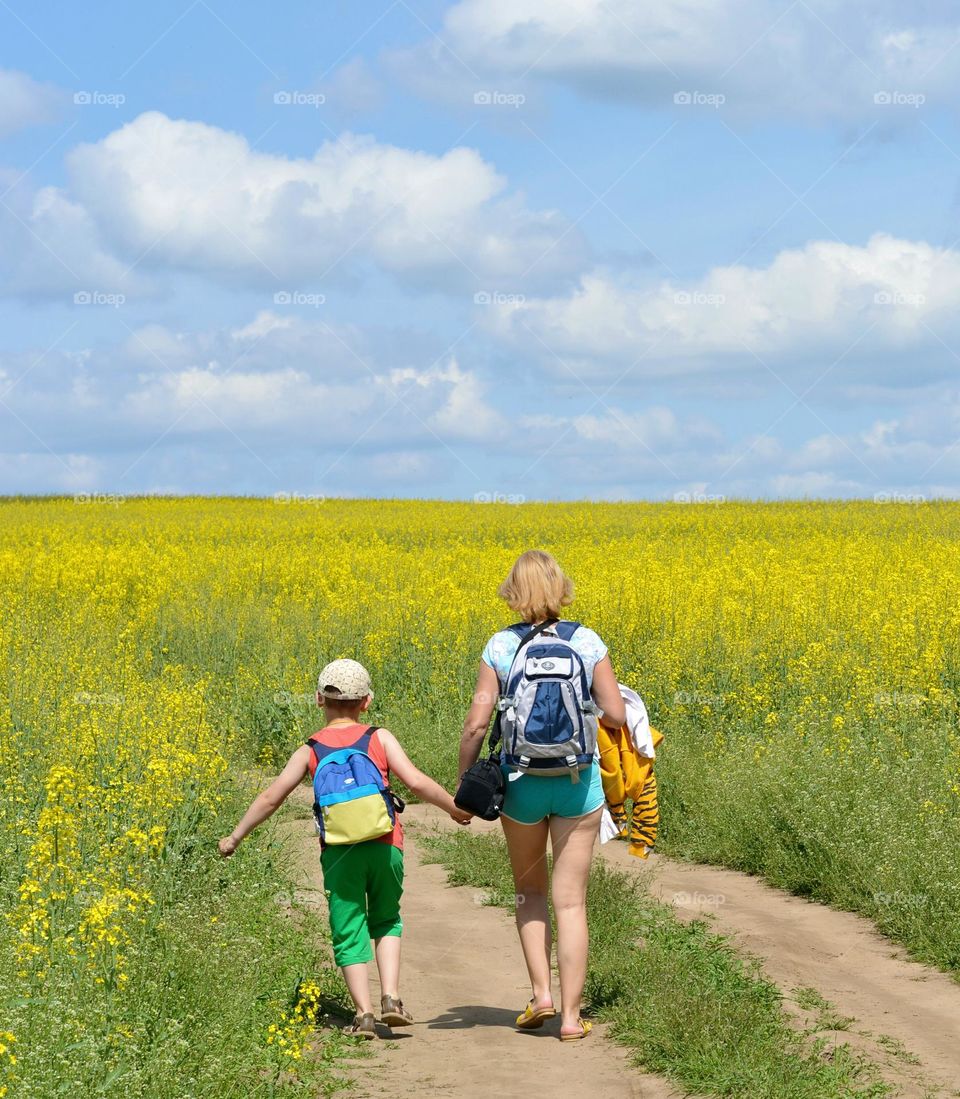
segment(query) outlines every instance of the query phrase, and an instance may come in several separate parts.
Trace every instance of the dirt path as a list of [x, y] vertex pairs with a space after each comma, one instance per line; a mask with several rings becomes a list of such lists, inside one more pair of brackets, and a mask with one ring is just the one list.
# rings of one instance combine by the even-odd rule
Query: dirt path
[[[814, 988], [836, 1008], [837, 1015], [851, 1019], [849, 1029], [838, 1032], [837, 1039], [865, 1050], [883, 1069], [885, 1077], [901, 1086], [905, 1097], [929, 1095], [926, 1085], [937, 1085], [948, 1095], [960, 1095], [960, 985], [939, 971], [909, 960], [904, 950], [879, 934], [869, 920], [782, 892], [749, 875], [716, 867], [686, 864], [655, 855], [645, 862], [629, 855], [624, 844], [612, 842], [600, 848], [604, 858], [641, 876], [654, 894], [675, 907], [681, 915], [706, 916], [716, 930], [731, 937], [738, 946], [762, 960], [764, 971], [788, 995], [797, 987]], [[911, 1067], [908, 1057], [918, 1058], [919, 1064]], [[895, 1042], [906, 1052], [896, 1053]]]
[[[511, 1022], [529, 994], [512, 918], [501, 910], [477, 905], [474, 889], [448, 887], [442, 868], [421, 863], [416, 842], [418, 828], [455, 827], [446, 816], [427, 806], [409, 805], [402, 993], [420, 1022], [394, 1043], [377, 1043], [374, 1059], [361, 1066], [358, 1094], [373, 1098], [423, 1092], [473, 1099], [497, 1093], [525, 1094], [528, 1088], [560, 1097], [607, 1093], [655, 1099], [680, 1095], [666, 1081], [631, 1068], [623, 1051], [603, 1037], [603, 1026], [583, 1045], [559, 1046], [555, 1023], [538, 1033], [517, 1033]], [[863, 1050], [905, 1099], [960, 1095], [960, 985], [938, 971], [908, 960], [903, 950], [879, 935], [867, 920], [789, 895], [745, 874], [714, 867], [686, 864], [655, 855], [645, 862], [628, 856], [626, 845], [614, 842], [601, 847], [602, 858], [640, 877], [653, 894], [673, 905], [681, 917], [703, 917], [744, 951], [760, 959], [766, 975], [780, 987], [789, 1001], [795, 988], [814, 988], [835, 1010], [821, 1014], [824, 1037]], [[288, 833], [306, 889], [323, 901], [316, 843], [301, 822]], [[807, 1024], [819, 1013], [788, 1005]], [[499, 826], [474, 821], [473, 831], [499, 830]]]
[[[371, 1043], [373, 1057], [349, 1065], [357, 1087], [350, 1094], [372, 1099], [424, 1095], [470, 1099], [488, 1099], [492, 1095], [546, 1095], [563, 1099], [604, 1094], [633, 1099], [678, 1099], [679, 1094], [661, 1079], [630, 1068], [625, 1051], [602, 1037], [602, 1025], [584, 1043], [559, 1044], [559, 1018], [537, 1032], [517, 1032], [512, 1023], [530, 993], [512, 917], [501, 910], [477, 904], [475, 889], [448, 887], [443, 869], [420, 862], [414, 827], [407, 830], [405, 861], [406, 875], [401, 993], [418, 1021], [413, 1027], [394, 1030], [395, 1041]], [[316, 839], [302, 820], [282, 825], [302, 881], [301, 897], [320, 906], [324, 902]], [[428, 819], [421, 806], [409, 807], [410, 818]], [[379, 990], [374, 980], [374, 1002], [379, 1003]]]
[[[624, 843], [611, 842], [600, 847], [601, 856], [624, 870], [638, 874], [654, 895], [673, 906], [681, 917], [703, 917], [744, 951], [760, 959], [766, 975], [783, 991], [789, 1002], [794, 988], [813, 988], [833, 1006], [834, 1022], [842, 1021], [843, 1028], [824, 1026], [818, 1033], [839, 1045], [845, 1043], [864, 1052], [904, 1099], [960, 1095], [960, 985], [939, 971], [909, 960], [903, 950], [879, 934], [868, 920], [793, 896], [746, 874], [715, 867], [683, 863], [655, 855], [644, 861], [630, 856]], [[410, 806], [411, 819], [431, 826], [454, 827], [447, 817], [428, 806]], [[787, 1004], [805, 1024], [814, 1023], [817, 1013]], [[471, 826], [477, 832], [500, 827], [475, 820]]]

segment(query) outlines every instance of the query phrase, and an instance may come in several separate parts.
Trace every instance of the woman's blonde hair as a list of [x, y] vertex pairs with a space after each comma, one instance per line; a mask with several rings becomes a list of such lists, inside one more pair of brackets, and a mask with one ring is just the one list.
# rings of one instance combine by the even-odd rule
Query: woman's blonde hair
[[498, 589], [498, 595], [527, 622], [535, 622], [548, 618], [561, 618], [561, 608], [573, 602], [574, 586], [551, 554], [540, 550], [528, 550], [519, 557]]

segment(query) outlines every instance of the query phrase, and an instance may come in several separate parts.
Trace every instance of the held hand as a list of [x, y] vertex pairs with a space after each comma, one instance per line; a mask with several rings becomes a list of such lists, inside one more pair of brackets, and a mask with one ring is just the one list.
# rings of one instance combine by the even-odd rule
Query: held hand
[[239, 844], [232, 836], [222, 837], [218, 842], [218, 848], [222, 857], [226, 858], [231, 856], [236, 850]]
[[465, 812], [456, 807], [449, 815], [457, 823], [461, 825], [470, 825], [473, 815], [473, 814]]

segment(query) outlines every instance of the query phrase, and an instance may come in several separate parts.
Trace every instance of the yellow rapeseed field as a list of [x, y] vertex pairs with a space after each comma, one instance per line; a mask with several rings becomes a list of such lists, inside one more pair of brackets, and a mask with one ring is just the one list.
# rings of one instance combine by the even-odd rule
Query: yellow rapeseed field
[[[494, 592], [519, 550], [538, 546], [552, 551], [576, 582], [577, 598], [569, 613], [604, 636], [621, 679], [639, 690], [667, 738], [660, 762], [665, 849], [764, 873], [779, 884], [865, 912], [920, 956], [949, 968], [960, 968], [960, 678], [960, 506], [952, 504], [485, 505], [385, 501], [95, 498], [9, 501], [0, 506], [0, 904], [0, 1094], [45, 1095], [39, 1065], [71, 1042], [91, 1044], [75, 1084], [123, 1088], [126, 1073], [147, 1072], [164, 1010], [145, 1010], [164, 990], [149, 974], [168, 964], [175, 982], [181, 955], [169, 945], [179, 920], [195, 940], [203, 892], [232, 874], [209, 855], [225, 803], [235, 809], [245, 769], [279, 762], [317, 720], [311, 696], [318, 666], [334, 656], [352, 655], [369, 665], [377, 692], [375, 720], [393, 727], [421, 766], [451, 783], [458, 735], [483, 642], [511, 617]], [[263, 1008], [247, 1004], [267, 1055], [299, 1008], [282, 1013], [284, 973], [263, 966]], [[49, 1020], [50, 1038], [36, 1005], [85, 1005], [73, 1031]], [[209, 940], [229, 944], [237, 913], [224, 907]]]

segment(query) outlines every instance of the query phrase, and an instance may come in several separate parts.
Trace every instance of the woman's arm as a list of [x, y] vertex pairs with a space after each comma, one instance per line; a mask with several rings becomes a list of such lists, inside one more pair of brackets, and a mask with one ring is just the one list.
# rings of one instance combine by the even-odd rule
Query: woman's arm
[[451, 795], [436, 782], [422, 772], [414, 765], [392, 733], [382, 728], [377, 733], [384, 747], [389, 769], [420, 799], [434, 805], [448, 813], [457, 823], [466, 824], [471, 820], [472, 815], [457, 808]]
[[471, 707], [464, 722], [459, 753], [459, 774], [461, 778], [465, 771], [477, 761], [499, 693], [499, 681], [493, 668], [481, 661]]
[[610, 728], [618, 728], [626, 722], [626, 709], [608, 654], [594, 666], [591, 692], [594, 700], [603, 712], [602, 724]]
[[218, 845], [221, 855], [228, 857], [233, 854], [243, 839], [256, 827], [271, 816], [303, 779], [307, 773], [311, 749], [303, 744], [293, 754], [280, 774], [267, 789], [256, 797], [230, 836], [220, 839]]

